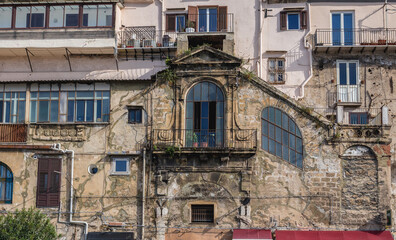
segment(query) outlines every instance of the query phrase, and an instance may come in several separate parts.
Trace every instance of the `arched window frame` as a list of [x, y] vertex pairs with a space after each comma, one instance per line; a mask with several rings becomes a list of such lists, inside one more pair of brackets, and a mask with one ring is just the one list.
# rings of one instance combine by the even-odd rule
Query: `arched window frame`
[[293, 165], [299, 168], [303, 168], [303, 161], [304, 157], [303, 152], [303, 141], [301, 132], [298, 126], [292, 118], [287, 114], [281, 110], [277, 108], [273, 107], [268, 107], [263, 109], [261, 117], [262, 130], [261, 131], [261, 145], [262, 149], [266, 151], [275, 156], [279, 157]]
[[0, 162], [0, 203], [10, 204], [12, 203], [13, 187], [13, 174], [10, 168], [5, 164]]
[[[185, 129], [186, 145], [188, 147], [224, 147], [224, 129], [225, 121], [224, 123], [225, 115], [225, 95], [223, 91], [215, 82], [205, 80], [207, 81], [201, 81], [193, 85], [186, 93]], [[196, 109], [195, 104], [200, 105], [200, 110], [206, 107], [208, 109], [206, 117], [202, 111], [200, 116], [196, 118]], [[212, 103], [214, 103], [215, 118], [211, 114]]]

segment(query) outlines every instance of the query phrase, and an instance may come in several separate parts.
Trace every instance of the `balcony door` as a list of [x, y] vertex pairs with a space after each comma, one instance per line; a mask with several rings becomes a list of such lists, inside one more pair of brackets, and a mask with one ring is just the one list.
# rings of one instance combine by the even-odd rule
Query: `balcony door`
[[224, 142], [223, 140], [224, 136], [224, 98], [222, 90], [214, 84], [209, 82], [202, 82], [197, 84], [192, 88], [189, 91], [187, 95], [186, 112], [186, 129], [185, 133], [186, 145], [188, 147], [222, 147]]
[[218, 11], [217, 13], [217, 8], [199, 8], [199, 21], [198, 28], [199, 32], [216, 32], [217, 30], [217, 17]]
[[351, 12], [335, 12], [333, 13], [332, 14], [332, 41], [333, 45], [337, 46], [342, 45], [353, 45], [354, 41], [354, 31], [353, 33], [354, 20], [353, 13]]
[[358, 61], [337, 61], [337, 67], [338, 77], [337, 81], [338, 83], [337, 88], [338, 102], [344, 102], [355, 103], [360, 102], [358, 78]]

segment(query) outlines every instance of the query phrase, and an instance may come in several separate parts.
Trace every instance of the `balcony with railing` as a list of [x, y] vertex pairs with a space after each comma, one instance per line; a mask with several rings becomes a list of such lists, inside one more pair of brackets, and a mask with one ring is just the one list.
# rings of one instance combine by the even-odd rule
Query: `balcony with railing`
[[0, 124], [0, 143], [17, 143], [26, 142], [27, 140], [27, 125], [25, 124]]
[[329, 107], [332, 107], [336, 105], [340, 105], [357, 106], [361, 105], [360, 89], [360, 85], [359, 84], [355, 85], [342, 85], [338, 84], [337, 87], [337, 91], [335, 92], [329, 92], [327, 93], [328, 103]]
[[256, 152], [257, 144], [257, 130], [253, 129], [236, 130], [234, 129], [202, 130], [180, 129], [172, 130], [156, 129], [153, 131], [152, 142], [153, 151], [161, 152], [169, 146], [179, 147], [182, 151], [187, 152], [205, 151], [214, 152], [227, 152], [248, 153], [252, 153]]
[[351, 29], [317, 29], [313, 37], [314, 42], [314, 46], [316, 50], [322, 49], [327, 52], [331, 49], [339, 49], [343, 47], [350, 50], [354, 48], [358, 47], [360, 51], [364, 50], [365, 48], [369, 48], [371, 50], [387, 50], [390, 48], [396, 48], [396, 29], [382, 28], [355, 28]]

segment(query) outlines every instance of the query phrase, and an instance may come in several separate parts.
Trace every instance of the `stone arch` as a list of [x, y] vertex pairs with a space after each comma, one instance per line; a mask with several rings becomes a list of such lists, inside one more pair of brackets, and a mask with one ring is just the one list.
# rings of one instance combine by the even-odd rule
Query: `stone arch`
[[342, 161], [342, 173], [343, 183], [341, 191], [341, 218], [344, 224], [356, 223], [357, 225], [374, 227], [381, 224], [381, 220], [378, 213], [379, 205], [378, 163], [377, 157], [370, 147], [360, 145], [353, 145], [346, 149], [343, 155], [341, 155]]
[[182, 95], [185, 100], [187, 97], [188, 92], [197, 84], [204, 81], [213, 83], [214, 84], [221, 89], [225, 98], [226, 98], [227, 94], [228, 94], [227, 90], [222, 82], [215, 78], [206, 76], [204, 77], [198, 77], [193, 79], [181, 89], [181, 97]]

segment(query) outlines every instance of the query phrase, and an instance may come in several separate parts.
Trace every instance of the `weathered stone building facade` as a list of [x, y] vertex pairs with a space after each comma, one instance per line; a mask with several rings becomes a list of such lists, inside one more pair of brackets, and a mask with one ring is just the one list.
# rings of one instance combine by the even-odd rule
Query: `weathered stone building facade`
[[[388, 212], [395, 209], [392, 169], [393, 108], [394, 44], [382, 45], [339, 46], [320, 42], [310, 27], [320, 22], [310, 18], [312, 4], [301, 1], [252, 2], [252, 8], [243, 7], [255, 12], [247, 17], [235, 16], [224, 7], [187, 6], [185, 2], [143, 1], [110, 2], [104, 4], [91, 1], [89, 7], [78, 1], [78, 29], [65, 28], [74, 21], [64, 20], [64, 29], [53, 29], [47, 25], [42, 29], [24, 29], [17, 29], [15, 19], [10, 24], [10, 29], [0, 31], [5, 48], [0, 48], [0, 99], [1, 103], [0, 148], [0, 208], [5, 213], [18, 208], [37, 207], [50, 216], [63, 239], [92, 239], [97, 236], [115, 238], [118, 233], [125, 233], [124, 239], [233, 239], [233, 229], [312, 230], [366, 230], [381, 231], [390, 226]], [[181, 25], [168, 24], [170, 18], [199, 21], [199, 9], [227, 15], [227, 25], [218, 17], [213, 32], [176, 32]], [[158, 8], [158, 18], [150, 20], [153, 25], [167, 28], [158, 34], [153, 26], [124, 26], [128, 14], [147, 13]], [[279, 42], [262, 39], [269, 46], [258, 49], [257, 36], [264, 37], [262, 21], [269, 27], [274, 23], [273, 33], [283, 37]], [[84, 11], [90, 12], [96, 5], [96, 25], [86, 29]], [[271, 60], [276, 59], [278, 75], [283, 77], [278, 85], [270, 81]], [[112, 10], [111, 18], [106, 15], [106, 26], [98, 24], [103, 8]], [[51, 35], [54, 40], [52, 47], [43, 47], [49, 37], [39, 40], [41, 32]], [[64, 7], [56, 8], [49, 4], [46, 11], [68, 11], [66, 2]], [[286, 36], [299, 38], [279, 49]], [[266, 76], [262, 79], [246, 69], [246, 58], [248, 67]], [[212, 46], [191, 46], [198, 42], [211, 42]], [[288, 26], [293, 17], [298, 17], [298, 24]], [[359, 87], [351, 86], [352, 79], [360, 80]], [[266, 62], [257, 63], [257, 51]], [[343, 75], [349, 84], [339, 83]], [[8, 4], [3, 4], [1, 10], [8, 11]], [[135, 17], [138, 24], [147, 20]], [[11, 8], [15, 14], [18, 6], [14, 4]], [[234, 2], [231, 9], [238, 9], [238, 4]], [[350, 70], [340, 75], [343, 67]], [[279, 30], [282, 21], [286, 26]]]

